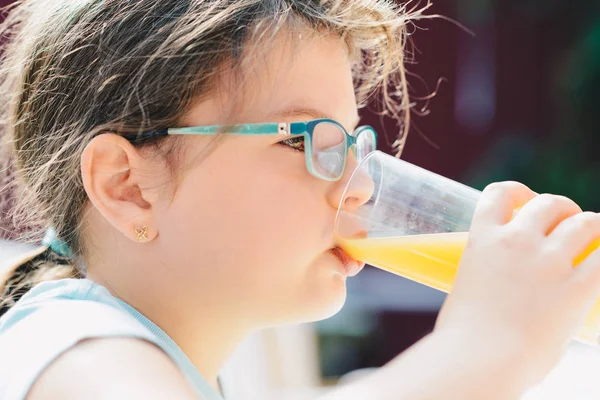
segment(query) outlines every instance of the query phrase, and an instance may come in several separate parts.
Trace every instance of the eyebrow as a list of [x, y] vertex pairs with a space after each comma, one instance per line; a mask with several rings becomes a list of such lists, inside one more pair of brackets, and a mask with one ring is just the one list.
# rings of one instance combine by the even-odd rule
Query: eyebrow
[[[310, 107], [292, 106], [269, 114], [269, 118], [292, 117], [305, 116], [307, 115], [315, 119], [321, 119], [323, 118], [328, 119], [337, 120], [331, 116], [319, 110]], [[353, 131], [357, 126], [360, 120], [360, 116], [357, 116], [350, 126], [352, 127], [351, 131]]]

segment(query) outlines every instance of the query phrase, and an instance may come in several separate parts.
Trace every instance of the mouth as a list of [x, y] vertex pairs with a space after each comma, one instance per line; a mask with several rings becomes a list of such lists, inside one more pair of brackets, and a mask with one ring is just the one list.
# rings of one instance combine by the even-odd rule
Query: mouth
[[340, 262], [344, 273], [347, 277], [351, 277], [357, 275], [363, 268], [365, 264], [354, 259], [345, 252], [345, 251], [338, 247], [333, 247], [329, 252], [337, 258]]

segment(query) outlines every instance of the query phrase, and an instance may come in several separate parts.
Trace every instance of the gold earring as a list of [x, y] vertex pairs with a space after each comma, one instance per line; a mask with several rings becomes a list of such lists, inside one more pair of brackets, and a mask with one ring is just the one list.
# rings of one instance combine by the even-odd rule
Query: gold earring
[[142, 227], [137, 227], [135, 228], [135, 232], [137, 236], [137, 241], [142, 241], [148, 239], [148, 227], [146, 226], [140, 226]]

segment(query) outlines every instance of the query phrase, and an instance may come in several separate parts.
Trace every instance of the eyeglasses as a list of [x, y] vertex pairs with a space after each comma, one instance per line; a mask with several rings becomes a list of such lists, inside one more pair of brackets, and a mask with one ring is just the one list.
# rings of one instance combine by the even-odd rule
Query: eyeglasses
[[303, 138], [306, 165], [308, 170], [313, 176], [328, 181], [337, 181], [342, 177], [347, 163], [347, 154], [351, 149], [358, 163], [370, 153], [376, 149], [377, 137], [375, 130], [369, 126], [362, 126], [358, 128], [350, 135], [341, 124], [334, 120], [328, 119], [316, 119], [305, 122], [244, 124], [227, 126], [220, 125], [176, 128], [169, 128], [135, 134], [123, 135], [126, 139], [133, 143], [140, 143], [155, 137], [171, 135], [214, 135], [220, 133], [225, 133], [245, 135], [278, 135]]

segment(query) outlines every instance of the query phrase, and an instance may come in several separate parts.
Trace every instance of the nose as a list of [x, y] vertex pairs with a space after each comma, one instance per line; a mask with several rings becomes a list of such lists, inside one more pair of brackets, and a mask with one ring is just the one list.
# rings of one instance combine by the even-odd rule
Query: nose
[[[327, 195], [329, 204], [336, 209], [341, 209], [347, 211], [353, 211], [367, 202], [371, 197], [375, 189], [375, 185], [364, 164], [360, 169], [356, 169], [359, 165], [353, 153], [349, 152], [347, 159], [347, 163], [343, 174], [339, 181], [335, 182], [331, 189]], [[350, 187], [347, 183], [352, 179]]]

